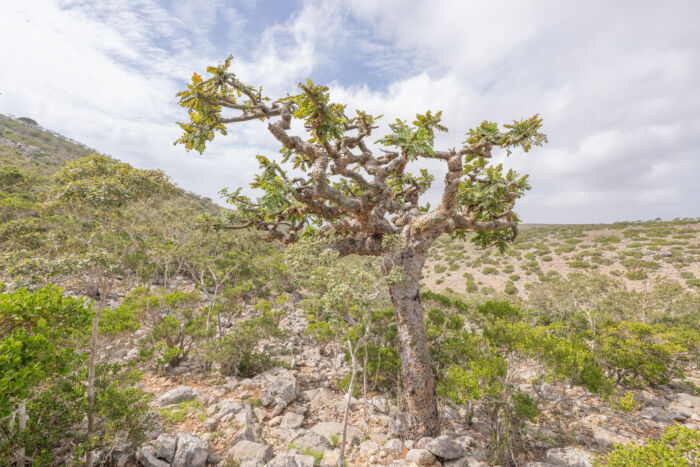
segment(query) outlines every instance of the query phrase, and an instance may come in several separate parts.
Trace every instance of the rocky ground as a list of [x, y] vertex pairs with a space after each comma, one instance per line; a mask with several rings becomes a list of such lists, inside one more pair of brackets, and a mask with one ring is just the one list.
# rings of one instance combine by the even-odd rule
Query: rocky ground
[[[218, 377], [186, 362], [171, 373], [159, 374], [145, 368], [144, 389], [154, 394], [153, 413], [158, 420], [148, 442], [133, 452], [116, 452], [111, 455], [121, 466], [136, 463], [147, 467], [224, 465], [257, 466], [337, 466], [345, 396], [335, 383], [350, 372], [339, 348], [320, 348], [303, 334], [306, 324], [303, 310], [290, 306], [279, 326], [288, 333], [284, 340], [276, 343], [281, 353], [280, 366], [249, 379]], [[542, 414], [537, 423], [528, 425], [523, 446], [514, 453], [522, 466], [589, 466], [596, 455], [608, 451], [614, 443], [640, 442], [649, 437], [657, 437], [670, 424], [678, 423], [700, 429], [700, 398], [681, 392], [683, 386], [674, 384], [653, 390], [632, 391], [640, 407], [629, 412], [617, 411], [611, 403], [582, 389], [544, 384], [532, 387], [534, 362], [522, 361], [516, 372], [521, 389], [540, 399]], [[490, 428], [480, 407], [476, 407], [472, 425], [464, 424], [465, 408], [453, 405], [441, 406], [442, 435], [436, 438], [406, 439], [405, 422], [391, 399], [380, 393], [366, 399], [353, 399], [348, 431], [347, 466], [412, 466], [416, 465], [485, 466], [490, 437]], [[103, 358], [122, 361], [137, 358], [136, 344], [146, 331], [140, 331], [126, 340], [105, 345]], [[252, 316], [255, 312], [251, 306], [239, 319]], [[694, 384], [700, 384], [700, 375], [691, 375]]]

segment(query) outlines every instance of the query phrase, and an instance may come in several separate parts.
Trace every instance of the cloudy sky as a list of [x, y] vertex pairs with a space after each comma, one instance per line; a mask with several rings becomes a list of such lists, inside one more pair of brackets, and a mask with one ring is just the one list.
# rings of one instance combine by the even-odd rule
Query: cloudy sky
[[[518, 205], [524, 222], [591, 222], [700, 216], [700, 4], [697, 0], [641, 1], [441, 1], [419, 2], [392, 0], [325, 1], [203, 0], [12, 0], [0, 5], [0, 113], [29, 116], [44, 126], [141, 168], [163, 168], [181, 187], [215, 199], [220, 188], [246, 186], [256, 169], [255, 154], [275, 155], [278, 146], [259, 121], [233, 126], [228, 137], [218, 139], [202, 157], [172, 144], [179, 134], [174, 122], [186, 118], [175, 97], [191, 74], [234, 54], [234, 72], [245, 81], [261, 85], [273, 97], [295, 92], [296, 84], [308, 77], [331, 86], [333, 99], [386, 117], [408, 119], [428, 109], [441, 110], [450, 133], [438, 139], [441, 147], [459, 146], [465, 131], [485, 119], [504, 122], [541, 113], [550, 143], [527, 154], [516, 153], [503, 163], [531, 176], [532, 191]], [[438, 181], [444, 169], [437, 164]], [[435, 200], [438, 186], [429, 195]]]

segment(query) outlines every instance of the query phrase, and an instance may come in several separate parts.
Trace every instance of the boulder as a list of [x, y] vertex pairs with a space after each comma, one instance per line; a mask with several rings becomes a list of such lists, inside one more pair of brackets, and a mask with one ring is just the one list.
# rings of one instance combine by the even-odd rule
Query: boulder
[[434, 463], [436, 459], [432, 453], [426, 449], [410, 449], [405, 458], [407, 461], [412, 462], [418, 465], [430, 465]]
[[301, 427], [304, 422], [304, 416], [293, 412], [287, 412], [282, 419], [280, 425], [283, 428], [291, 428], [293, 429]]
[[270, 405], [265, 403], [271, 399], [275, 401], [277, 405], [285, 407], [297, 397], [298, 392], [296, 379], [292, 373], [282, 368], [275, 368], [260, 375], [265, 382], [265, 390], [261, 392], [260, 398], [264, 405]]
[[163, 394], [157, 399], [158, 406], [166, 406], [190, 400], [194, 398], [195, 396], [191, 387], [184, 385], [182, 385]]
[[[331, 436], [336, 436], [339, 443], [342, 439], [343, 424], [340, 422], [322, 422], [313, 426], [311, 430], [327, 439], [331, 443]], [[346, 440], [353, 444], [358, 444], [362, 436], [361, 431], [355, 427], [348, 425], [347, 427]]]
[[449, 460], [458, 459], [466, 455], [464, 447], [448, 436], [444, 435], [436, 438], [426, 444], [425, 448], [437, 457], [442, 459]]
[[280, 454], [266, 464], [266, 467], [314, 467], [314, 457], [310, 455], [288, 454]]
[[164, 460], [171, 464], [175, 455], [176, 445], [176, 441], [175, 437], [166, 433], [162, 433], [156, 440], [157, 444], [156, 455], [159, 458]]
[[591, 467], [596, 456], [591, 452], [581, 448], [570, 446], [570, 447], [550, 449], [546, 452], [546, 459], [547, 463], [554, 467]]
[[137, 460], [139, 464], [144, 467], [169, 467], [170, 464], [164, 461], [159, 459], [154, 455], [153, 448], [147, 445], [140, 448], [137, 452]]
[[246, 440], [243, 440], [234, 445], [229, 451], [229, 455], [242, 464], [243, 462], [252, 460], [257, 461], [267, 462], [273, 458], [273, 448], [267, 445]]
[[384, 449], [393, 453], [400, 453], [403, 451], [403, 447], [404, 447], [403, 443], [400, 439], [396, 438], [393, 438], [389, 440], [384, 444]]
[[205, 467], [210, 450], [206, 442], [191, 434], [186, 432], [176, 432], [176, 449], [171, 465], [174, 467]]
[[329, 439], [314, 431], [306, 430], [292, 440], [292, 444], [302, 449], [309, 449], [317, 451], [324, 451], [331, 448], [331, 443]]
[[340, 453], [339, 449], [334, 449], [325, 453], [323, 458], [322, 458], [320, 463], [320, 467], [337, 467], [339, 458], [340, 457]]
[[369, 441], [362, 442], [359, 447], [359, 451], [361, 456], [368, 457], [378, 452], [380, 448], [379, 444], [376, 442], [371, 440], [367, 440]]

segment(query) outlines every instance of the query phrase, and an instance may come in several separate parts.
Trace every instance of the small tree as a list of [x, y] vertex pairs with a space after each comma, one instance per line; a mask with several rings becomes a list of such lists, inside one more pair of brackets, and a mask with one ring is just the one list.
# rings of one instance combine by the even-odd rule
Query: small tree
[[[111, 292], [117, 276], [123, 274], [124, 259], [135, 242], [133, 235], [124, 222], [124, 210], [131, 203], [160, 194], [173, 193], [174, 187], [160, 171], [141, 170], [101, 155], [93, 155], [67, 164], [52, 176], [43, 205], [44, 210], [67, 214], [83, 225], [57, 238], [61, 241], [38, 250], [18, 252], [19, 265], [10, 269], [13, 274], [39, 276], [45, 281], [50, 278], [57, 280], [78, 277], [89, 296], [97, 301], [92, 328], [88, 383], [88, 432], [94, 430], [95, 378], [99, 323], [106, 299]], [[90, 466], [94, 461], [94, 454], [89, 450], [86, 462]]]
[[[528, 188], [527, 177], [490, 163], [494, 148], [521, 148], [526, 151], [545, 142], [547, 138], [539, 132], [542, 121], [538, 116], [506, 125], [503, 131], [494, 123], [484, 121], [476, 128], [469, 130], [463, 147], [444, 151], [434, 150], [435, 132], [448, 130], [440, 123], [441, 112], [418, 115], [412, 123], [398, 119], [389, 125], [390, 132], [375, 142], [389, 148], [378, 156], [368, 143], [378, 118], [360, 110], [350, 117], [344, 105], [331, 102], [327, 88], [308, 81], [300, 86], [301, 94], [271, 100], [263, 95], [261, 89], [242, 83], [230, 70], [230, 56], [224, 63], [206, 70], [212, 76], [205, 80], [195, 72], [187, 90], [178, 93], [180, 104], [189, 110], [189, 122], [179, 124], [184, 133], [177, 142], [202, 153], [217, 131], [225, 136], [227, 124], [256, 120], [269, 121], [267, 128], [282, 145], [282, 162], [290, 164], [302, 176], [290, 176], [278, 162], [257, 155], [261, 168], [252, 185], [265, 193], [256, 202], [240, 194], [240, 189], [228, 194], [229, 201], [235, 205], [241, 222], [227, 228], [254, 227], [287, 244], [295, 242], [305, 227], [313, 225], [334, 236], [330, 246], [342, 256], [354, 254], [382, 257], [384, 273], [400, 270], [404, 279], [390, 283], [389, 290], [396, 314], [402, 370], [403, 396], [409, 416], [410, 432], [415, 436], [438, 434], [439, 426], [434, 379], [430, 365], [424, 317], [419, 294], [419, 279], [428, 249], [439, 235], [446, 233], [464, 238], [470, 230], [477, 233], [471, 239], [479, 246], [497, 245], [502, 248], [516, 236], [518, 219], [512, 207]], [[443, 161], [448, 166], [443, 193], [438, 207], [421, 206], [418, 201], [435, 179], [425, 169], [417, 176], [406, 171], [408, 164], [420, 159]], [[308, 134], [307, 141], [289, 133], [294, 119], [302, 121]], [[391, 237], [400, 238], [400, 248], [385, 240]], [[235, 116], [224, 116], [224, 110], [238, 112]]]

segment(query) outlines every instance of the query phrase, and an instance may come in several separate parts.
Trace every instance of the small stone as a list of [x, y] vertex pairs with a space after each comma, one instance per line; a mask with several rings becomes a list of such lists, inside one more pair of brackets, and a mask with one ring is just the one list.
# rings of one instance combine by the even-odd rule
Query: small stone
[[213, 451], [209, 453], [209, 454], [206, 461], [208, 465], [216, 465], [222, 462], [222, 458], [221, 455]]
[[216, 430], [218, 426], [219, 422], [217, 419], [213, 418], [207, 418], [204, 423], [204, 427], [206, 431], [212, 432]]

